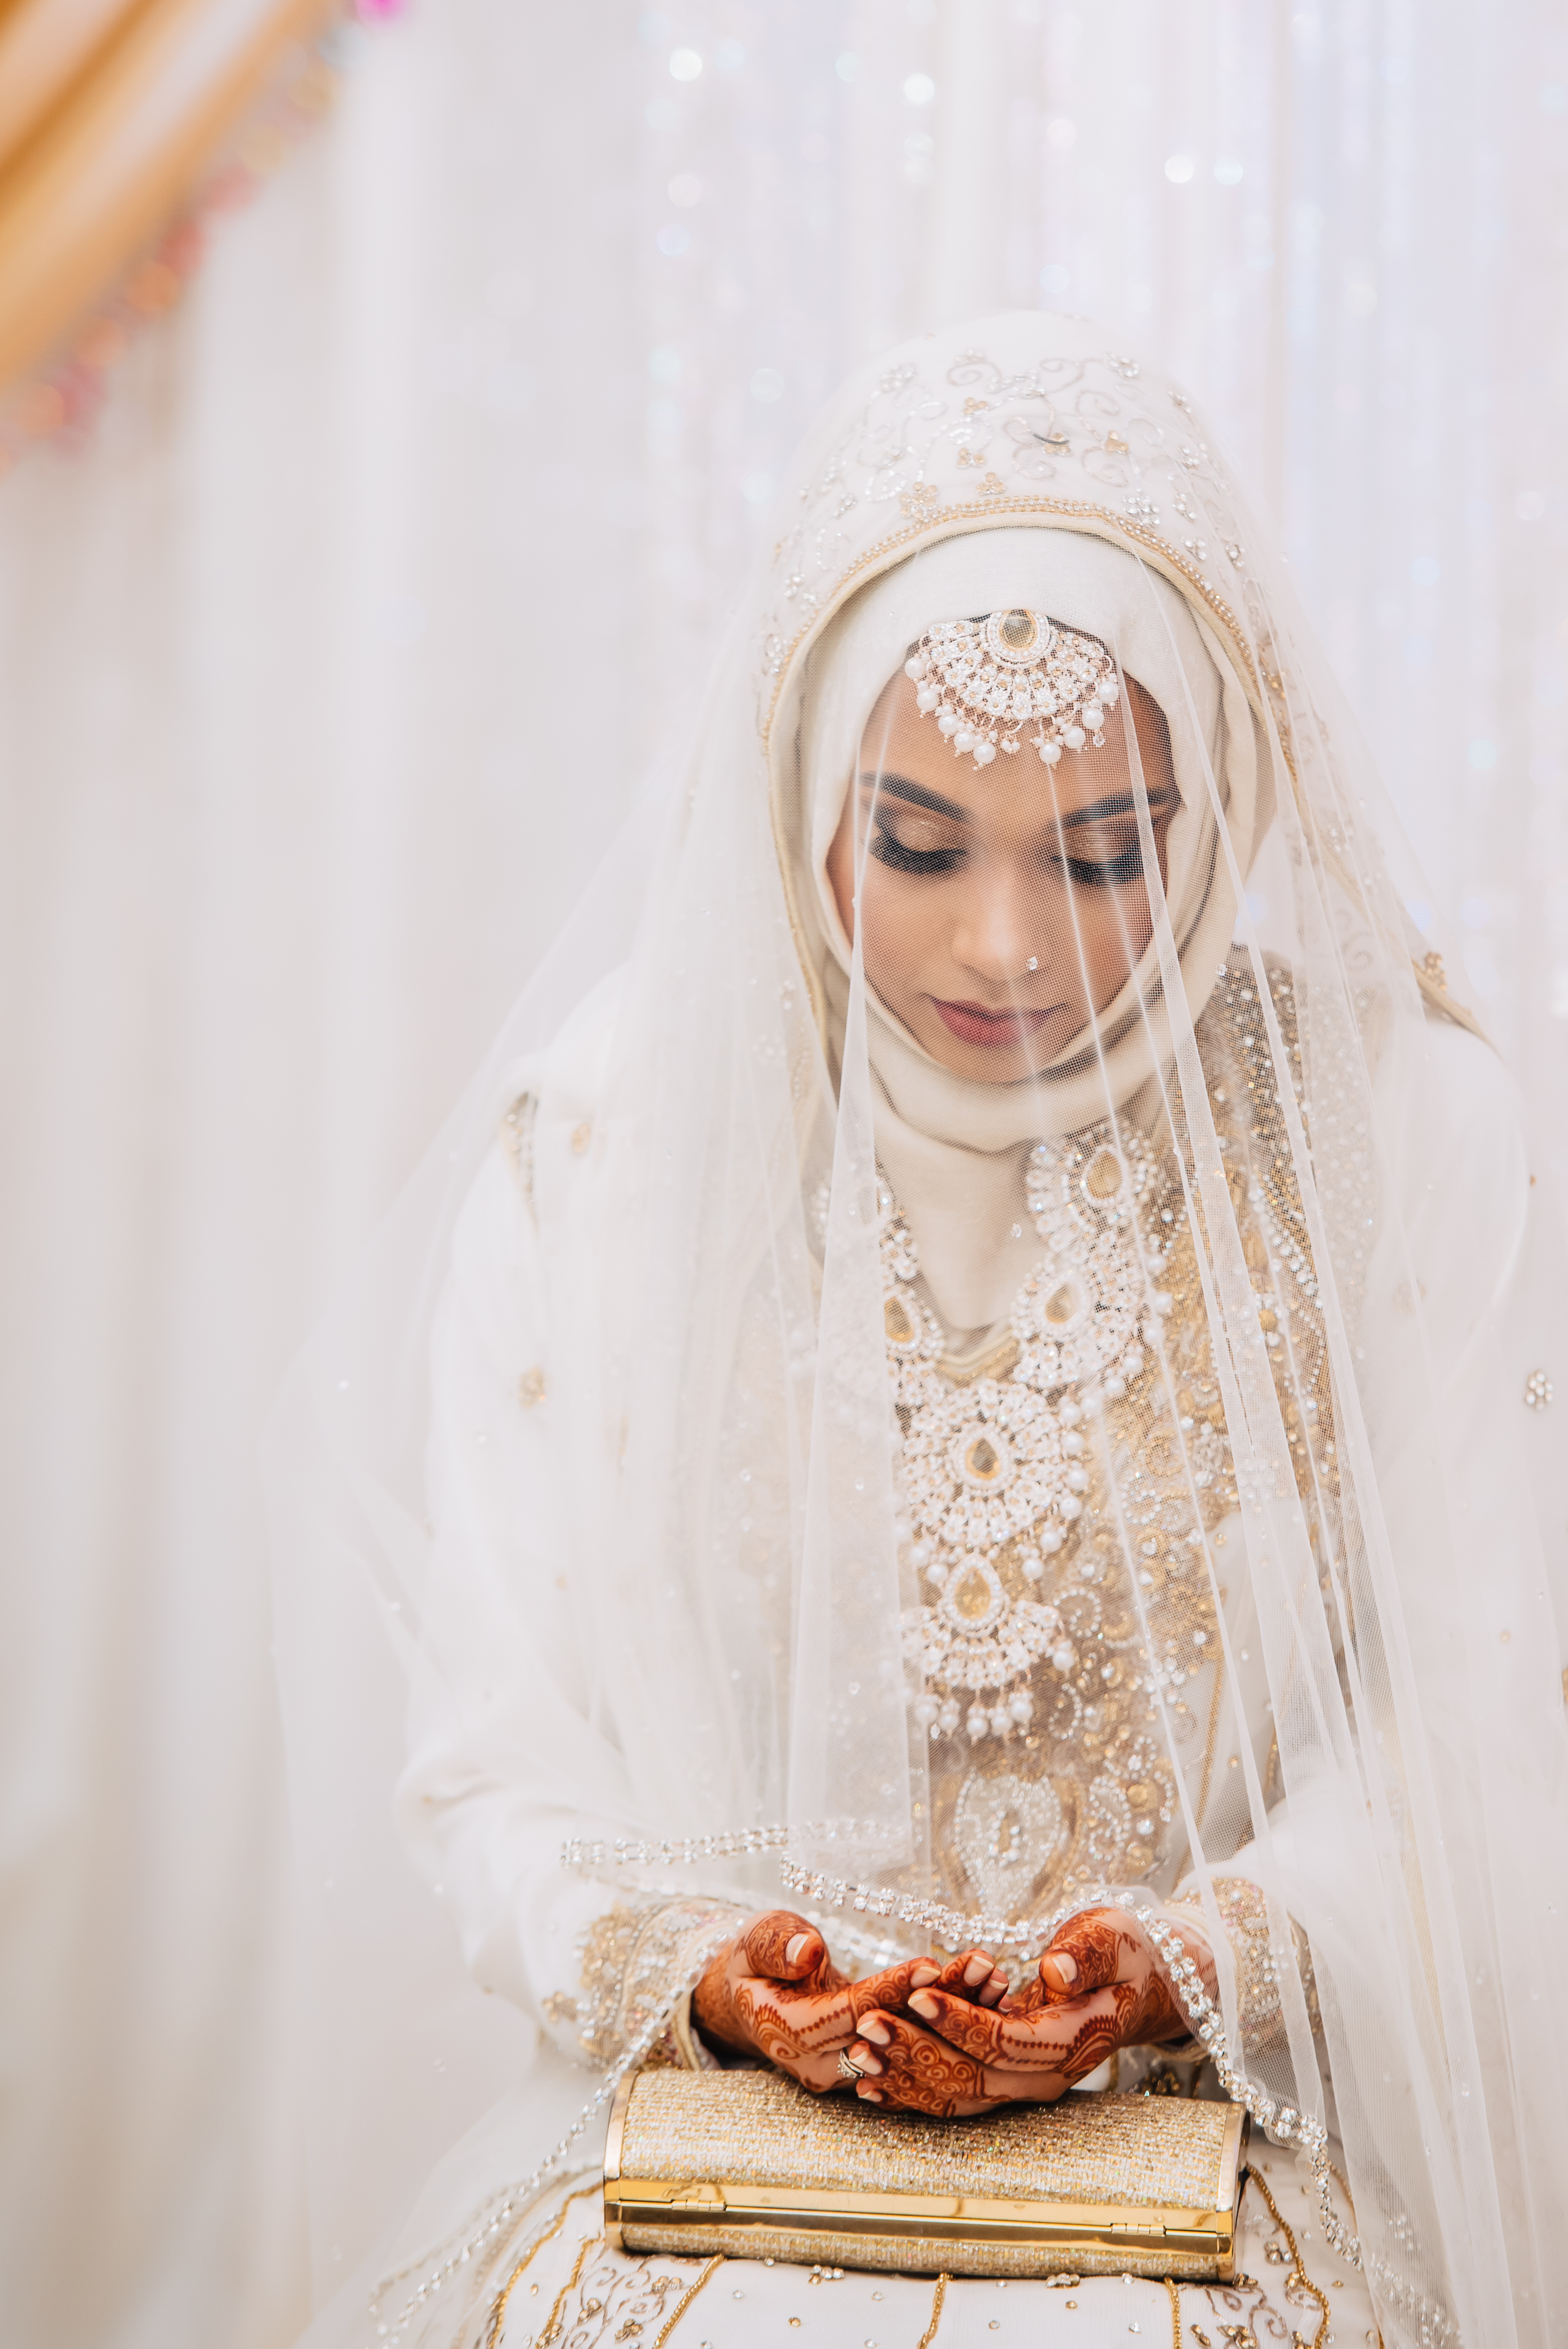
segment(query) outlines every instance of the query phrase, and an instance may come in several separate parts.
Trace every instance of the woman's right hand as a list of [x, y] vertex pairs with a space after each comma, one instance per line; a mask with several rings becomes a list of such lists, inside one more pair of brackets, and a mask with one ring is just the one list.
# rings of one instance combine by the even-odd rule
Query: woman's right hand
[[776, 1910], [758, 1913], [713, 1958], [693, 1993], [693, 2012], [705, 2038], [734, 2052], [762, 2056], [818, 2094], [848, 2085], [838, 2058], [856, 2036], [861, 2017], [874, 2009], [902, 2008], [912, 1990], [938, 1980], [938, 1968], [930, 1959], [913, 1959], [851, 1983], [837, 1970], [817, 1929], [795, 1912]]

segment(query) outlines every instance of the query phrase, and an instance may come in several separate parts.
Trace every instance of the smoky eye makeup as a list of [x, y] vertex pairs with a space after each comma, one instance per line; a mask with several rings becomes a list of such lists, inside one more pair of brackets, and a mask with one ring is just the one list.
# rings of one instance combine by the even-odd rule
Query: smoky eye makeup
[[959, 811], [931, 810], [897, 793], [878, 792], [872, 787], [864, 792], [864, 811], [871, 828], [867, 851], [887, 868], [906, 874], [935, 875], [954, 872], [965, 859], [964, 831]]
[[1115, 856], [1098, 860], [1069, 858], [1066, 860], [1066, 869], [1074, 882], [1085, 886], [1108, 887], [1126, 885], [1142, 877], [1145, 869], [1141, 847], [1136, 842]]
[[1109, 833], [1088, 828], [1078, 839], [1068, 828], [1060, 843], [1053, 842], [1047, 851], [1047, 862], [1060, 862], [1074, 883], [1083, 886], [1102, 887], [1124, 885], [1140, 878], [1145, 869], [1141, 844], [1136, 828]]
[[[1058, 856], [1073, 882], [1087, 887], [1124, 886], [1143, 877], [1146, 868], [1141, 840], [1135, 815], [1130, 812], [1119, 822], [1103, 820], [1078, 827], [1065, 823], [1058, 841], [1048, 853], [1052, 862]], [[1174, 810], [1160, 805], [1150, 810], [1156, 833]]]
[[[965, 851], [954, 843], [939, 847], [922, 848], [900, 836], [900, 831], [882, 814], [873, 816], [872, 834], [868, 843], [869, 853], [885, 866], [892, 870], [912, 874], [938, 874], [951, 873], [964, 862]], [[934, 832], [936, 827], [923, 827]]]
[[[863, 819], [870, 827], [866, 851], [886, 869], [913, 876], [938, 876], [954, 872], [967, 862], [971, 845], [964, 810], [942, 801], [932, 806], [904, 789], [888, 792], [863, 781]], [[1136, 814], [1125, 807], [1108, 806], [1086, 812], [1088, 820], [1068, 818], [1057, 830], [1054, 825], [1037, 849], [1042, 868], [1064, 871], [1073, 885], [1085, 889], [1127, 887], [1142, 878], [1146, 869]], [[1168, 812], [1158, 807], [1151, 812], [1157, 827]]]

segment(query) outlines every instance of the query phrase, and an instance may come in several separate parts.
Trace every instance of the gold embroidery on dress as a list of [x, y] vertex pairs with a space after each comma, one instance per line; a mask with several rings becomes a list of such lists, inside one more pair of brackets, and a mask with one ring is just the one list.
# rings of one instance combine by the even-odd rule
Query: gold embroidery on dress
[[[1212, 1878], [1212, 1889], [1235, 1962], [1239, 2028], [1249, 2059], [1284, 2041], [1285, 2028], [1278, 1971], [1273, 1953], [1266, 1898], [1259, 1887], [1243, 1877], [1223, 1876]], [[1292, 1919], [1291, 1928], [1296, 1968], [1301, 1981], [1310, 2026], [1315, 2034], [1322, 2024], [1309, 1943], [1304, 1930]], [[1204, 1896], [1195, 1885], [1171, 1895], [1168, 1907], [1191, 1910], [1202, 1919]]]
[[520, 1187], [531, 1211], [533, 1207], [533, 1143], [538, 1104], [536, 1096], [525, 1092], [514, 1101], [504, 1114], [500, 1126], [501, 1139]]
[[[592, 1921], [579, 1941], [579, 1994], [552, 1993], [542, 2002], [546, 2020], [558, 2028], [572, 2029], [583, 2061], [593, 2068], [608, 2071], [660, 2010], [669, 2010], [683, 1991], [688, 1990], [715, 1948], [745, 1920], [745, 1909], [707, 1900], [672, 1901], [656, 1897], [618, 1901]], [[672, 2020], [656, 2040], [644, 2063], [687, 2065], [681, 2033]]]

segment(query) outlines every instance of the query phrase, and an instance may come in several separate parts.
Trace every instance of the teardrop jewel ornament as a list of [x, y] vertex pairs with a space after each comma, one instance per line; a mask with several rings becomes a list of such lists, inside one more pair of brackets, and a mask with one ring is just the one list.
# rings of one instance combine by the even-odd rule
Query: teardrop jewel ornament
[[1040, 613], [1019, 607], [992, 613], [981, 620], [957, 619], [936, 624], [922, 637], [904, 667], [917, 688], [917, 707], [935, 720], [957, 755], [972, 755], [977, 769], [993, 762], [998, 751], [1016, 753], [1025, 727], [1037, 726], [1030, 740], [1047, 765], [1058, 763], [1064, 750], [1102, 744], [1104, 715], [1119, 698], [1120, 682], [1113, 657], [1099, 641], [1063, 628]]
[[[916, 1567], [932, 1595], [905, 1614], [906, 1649], [923, 1682], [913, 1717], [935, 1739], [965, 1730], [972, 1742], [1012, 1736], [1036, 1716], [1030, 1677], [1044, 1661], [1066, 1684], [1079, 1659], [1061, 1607], [1036, 1592], [1083, 1514], [1089, 1478], [1082, 1426], [1087, 1415], [1121, 1399], [1145, 1370], [1170, 1299], [1156, 1286], [1176, 1226], [1176, 1210], [1161, 1207], [1157, 1163], [1142, 1137], [1102, 1123], [1074, 1137], [1037, 1145], [1026, 1164], [1026, 1200], [1046, 1253], [1018, 1290], [1010, 1321], [1017, 1356], [1006, 1373], [961, 1385], [942, 1373], [942, 1328], [917, 1288], [917, 1246], [885, 1180], [878, 1185], [886, 1340]], [[1145, 1245], [1141, 1218], [1160, 1214], [1161, 1240]]]

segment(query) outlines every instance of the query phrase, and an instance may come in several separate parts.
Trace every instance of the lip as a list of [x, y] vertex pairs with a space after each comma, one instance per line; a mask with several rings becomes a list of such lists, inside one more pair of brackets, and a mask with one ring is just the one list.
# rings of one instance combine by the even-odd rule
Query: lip
[[931, 998], [934, 1007], [951, 1034], [962, 1041], [985, 1048], [1015, 1047], [1037, 1032], [1050, 1015], [1051, 1007], [1037, 1009], [1012, 1006], [1005, 1010], [992, 1010], [977, 1003]]

